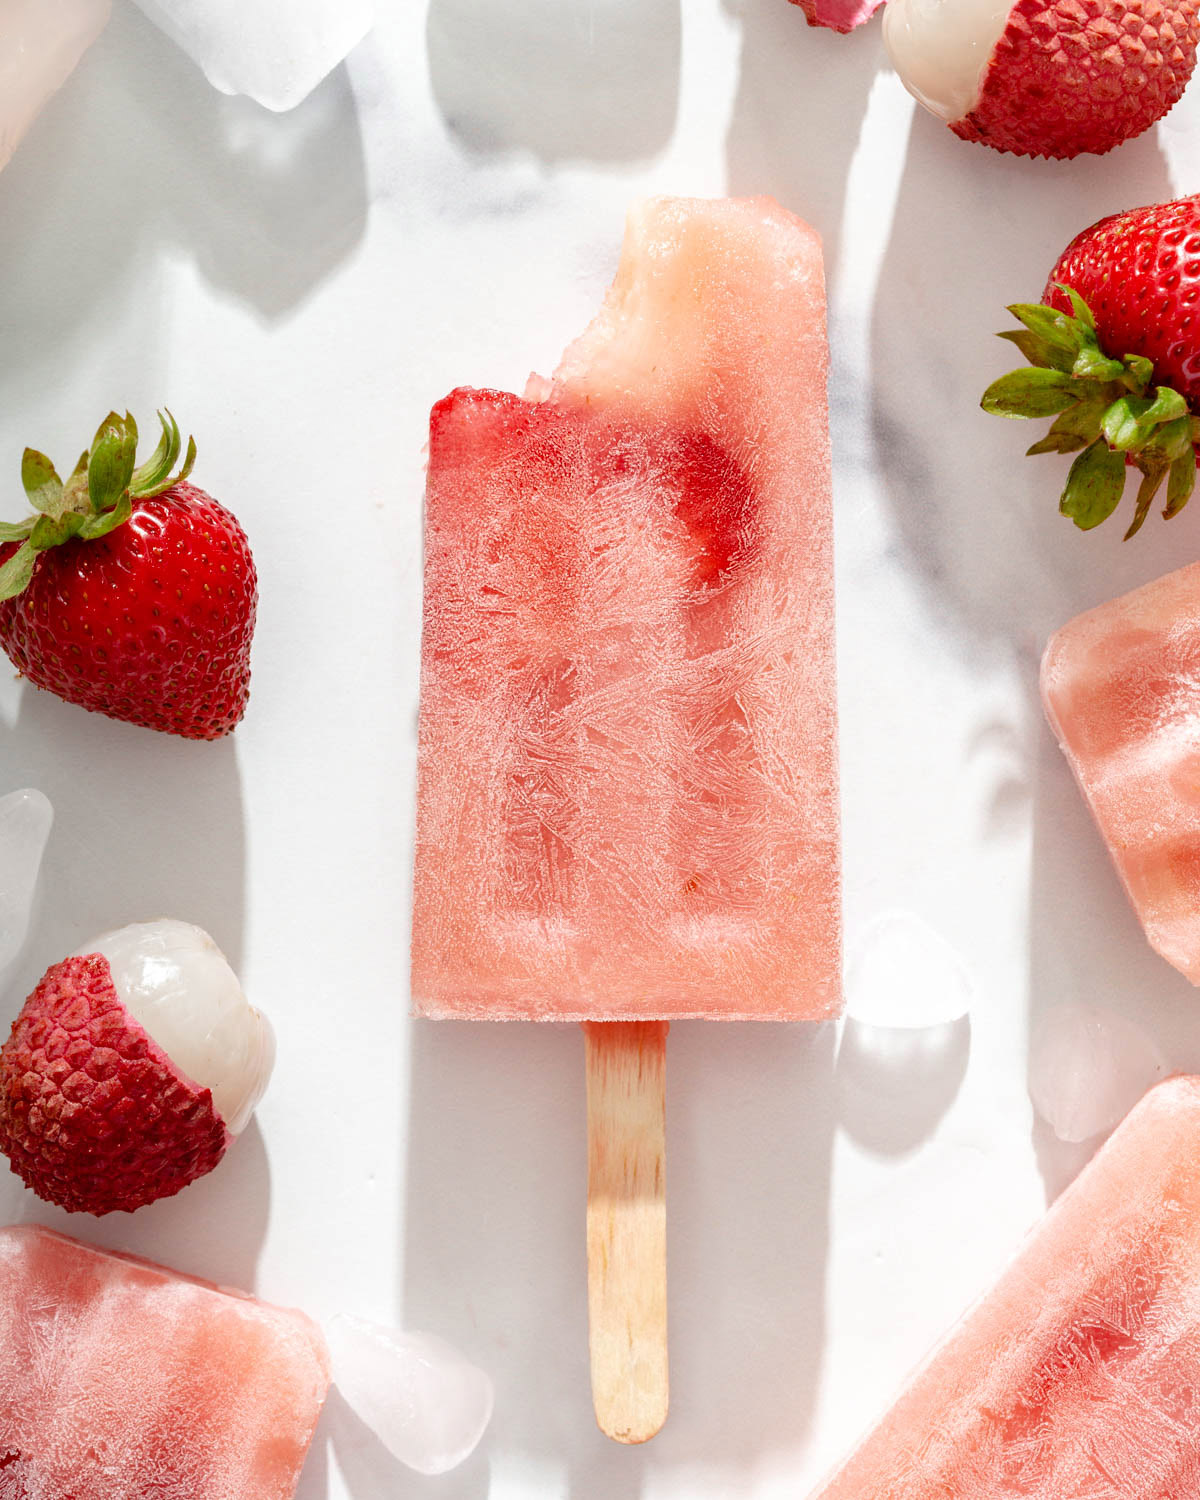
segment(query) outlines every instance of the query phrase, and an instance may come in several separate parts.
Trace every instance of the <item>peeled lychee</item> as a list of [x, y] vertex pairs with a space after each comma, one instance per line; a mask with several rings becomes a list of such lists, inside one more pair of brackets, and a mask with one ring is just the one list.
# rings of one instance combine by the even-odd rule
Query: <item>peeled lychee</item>
[[1178, 101], [1194, 67], [1200, 34], [1200, 0], [971, 0], [890, 0], [884, 15], [884, 39], [895, 70], [910, 92], [961, 137], [1020, 155], [1070, 158], [1085, 152], [1101, 154], [1148, 129]]
[[173, 1194], [217, 1165], [233, 1138], [244, 1128], [267, 1085], [274, 1058], [274, 1039], [268, 1021], [248, 1004], [227, 961], [207, 934], [189, 923], [162, 919], [109, 932], [49, 969], [27, 1000], [0, 1052], [0, 1145], [17, 1173], [36, 1194], [69, 1210], [102, 1214], [118, 1209], [128, 1211]]

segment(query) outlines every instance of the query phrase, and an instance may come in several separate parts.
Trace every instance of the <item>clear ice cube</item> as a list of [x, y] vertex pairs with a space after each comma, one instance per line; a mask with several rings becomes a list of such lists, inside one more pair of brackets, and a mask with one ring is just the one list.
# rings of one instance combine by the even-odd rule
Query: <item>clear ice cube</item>
[[141, 10], [194, 60], [214, 87], [227, 95], [246, 95], [272, 111], [285, 111], [299, 104], [337, 66], [371, 29], [374, 21], [374, 0], [135, 0]]
[[898, 910], [883, 913], [874, 919], [859, 936], [847, 973], [846, 1017], [864, 1025], [889, 1028], [936, 1028], [960, 1020], [969, 1010], [975, 995], [975, 983], [962, 958], [939, 933], [913, 912]]
[[20, 141], [49, 98], [60, 88], [110, 18], [111, 0], [0, 0], [0, 169], [8, 162]]
[[1134, 1023], [1117, 1012], [1081, 1003], [1065, 1003], [1048, 1010], [1037, 1022], [1031, 1035], [1028, 1080], [1029, 1092], [1036, 1111], [1062, 1141], [1080, 1143], [1114, 1128], [1153, 1083], [1165, 1076], [1165, 1062], [1152, 1040]]
[[27, 787], [0, 798], [0, 972], [15, 959], [25, 939], [43, 853], [53, 820], [53, 808], [48, 798], [38, 790]]
[[332, 1319], [326, 1330], [333, 1363], [333, 1378], [346, 1401], [393, 1455], [410, 1468], [427, 1475], [440, 1474], [458, 1465], [474, 1450], [491, 1418], [494, 1390], [490, 1378], [445, 1341], [429, 1333], [396, 1331], [342, 1313]]

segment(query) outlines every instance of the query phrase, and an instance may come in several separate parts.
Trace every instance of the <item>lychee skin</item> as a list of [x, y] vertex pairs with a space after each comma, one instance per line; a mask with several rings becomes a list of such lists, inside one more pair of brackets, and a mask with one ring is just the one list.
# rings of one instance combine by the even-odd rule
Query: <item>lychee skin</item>
[[989, 60], [974, 109], [949, 127], [962, 138], [1015, 154], [1069, 159], [1083, 153], [1101, 154], [1147, 130], [1178, 101], [1194, 68], [1200, 33], [1200, 0], [1017, 0]]
[[102, 1215], [115, 1210], [130, 1211], [177, 1192], [218, 1165], [231, 1138], [212, 1102], [211, 1092], [191, 1084], [130, 1014], [116, 993], [107, 959], [95, 954], [68, 958], [50, 968], [26, 1002], [0, 1052], [0, 1144], [14, 1170], [37, 1195], [68, 1210]]
[[870, 19], [876, 10], [883, 4], [885, 0], [790, 0], [801, 8], [810, 26], [829, 28], [841, 34], [847, 34]]

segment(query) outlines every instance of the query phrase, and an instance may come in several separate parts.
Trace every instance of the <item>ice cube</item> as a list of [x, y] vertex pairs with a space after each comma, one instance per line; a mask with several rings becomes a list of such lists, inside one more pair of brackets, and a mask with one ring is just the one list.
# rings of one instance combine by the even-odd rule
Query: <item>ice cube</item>
[[975, 995], [975, 985], [969, 970], [955, 949], [935, 930], [913, 912], [898, 910], [883, 913], [874, 919], [860, 935], [848, 969], [846, 1017], [867, 1026], [891, 1028], [939, 1028], [961, 1019], [969, 1010]]
[[1063, 1003], [1046, 1012], [1035, 1025], [1031, 1039], [1028, 1078], [1029, 1092], [1036, 1111], [1062, 1141], [1078, 1143], [1113, 1129], [1152, 1084], [1164, 1076], [1166, 1065], [1154, 1042], [1135, 1024], [1115, 1011], [1080, 1003]]
[[85, 52], [106, 25], [111, 11], [111, 0], [0, 0], [0, 169], [9, 161], [19, 142], [50, 97], [63, 85]]
[[474, 1450], [491, 1418], [494, 1388], [489, 1377], [444, 1340], [428, 1333], [396, 1331], [341, 1313], [332, 1319], [326, 1331], [332, 1358], [334, 1380], [346, 1401], [395, 1457], [414, 1470], [427, 1475], [441, 1474], [462, 1462]]
[[285, 111], [299, 104], [337, 66], [371, 29], [374, 21], [374, 0], [135, 0], [141, 10], [190, 55], [216, 89], [229, 95], [247, 95], [270, 110]]
[[47, 797], [35, 788], [14, 791], [0, 799], [0, 972], [13, 961], [22, 946], [27, 930], [42, 856], [53, 820], [53, 808]]

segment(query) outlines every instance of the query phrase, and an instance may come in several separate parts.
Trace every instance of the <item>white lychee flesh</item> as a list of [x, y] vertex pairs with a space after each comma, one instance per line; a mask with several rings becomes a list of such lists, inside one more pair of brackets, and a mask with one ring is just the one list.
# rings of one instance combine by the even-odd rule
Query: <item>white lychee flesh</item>
[[1005, 31], [1013, 0], [890, 0], [884, 9], [883, 36], [893, 67], [906, 88], [924, 106], [949, 124], [964, 119], [976, 106], [982, 89], [983, 77], [997, 42]]
[[212, 1092], [214, 1107], [232, 1136], [239, 1134], [247, 1124], [269, 1081], [275, 1054], [274, 1032], [266, 1018], [249, 1004], [230, 965], [211, 937], [201, 928], [182, 921], [162, 919], [109, 931], [78, 950], [80, 955], [101, 954], [108, 962], [117, 994], [127, 1010], [191, 1082]]

